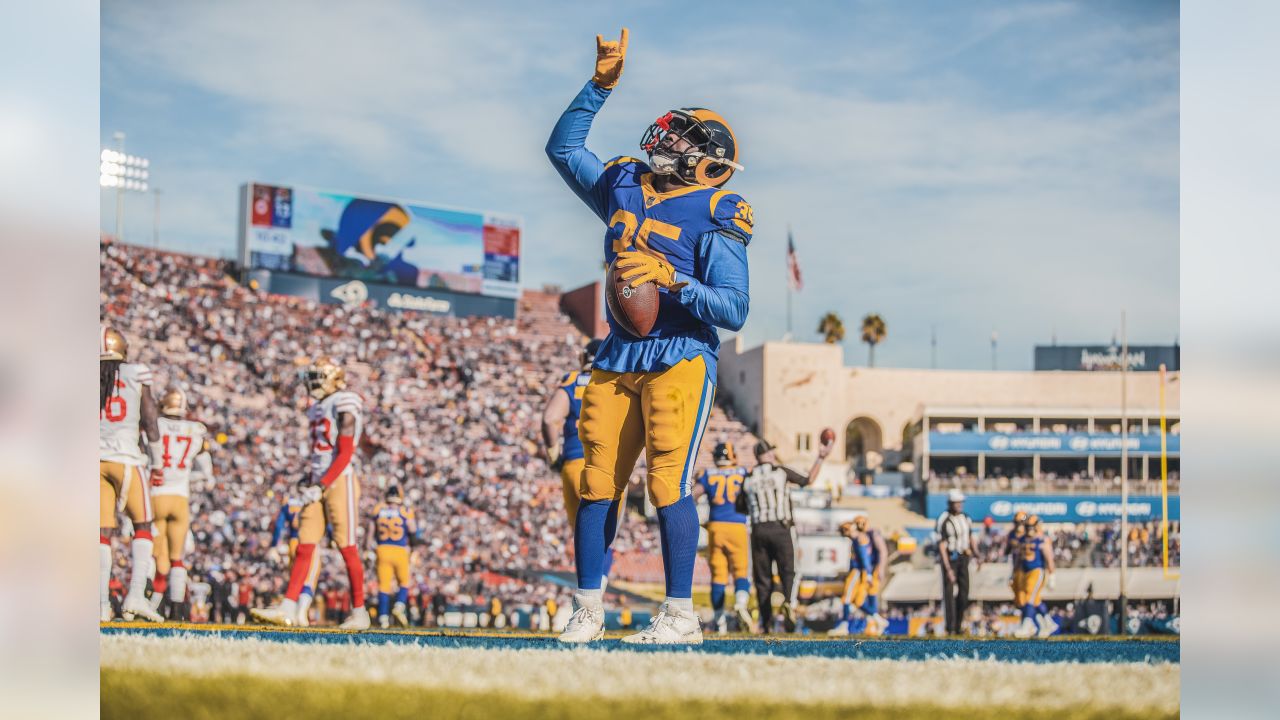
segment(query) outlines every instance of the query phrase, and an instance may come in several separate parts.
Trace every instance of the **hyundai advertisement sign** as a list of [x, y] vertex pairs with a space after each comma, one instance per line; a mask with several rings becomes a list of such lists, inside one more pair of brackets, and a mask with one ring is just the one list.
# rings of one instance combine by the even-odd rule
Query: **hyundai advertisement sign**
[[[928, 436], [928, 453], [938, 455], [967, 455], [1026, 456], [1035, 454], [1070, 457], [1102, 456], [1119, 457], [1126, 442], [1118, 433], [1050, 433], [951, 432], [929, 431]], [[1132, 455], [1158, 455], [1160, 451], [1160, 434], [1132, 434], [1127, 437], [1127, 450]], [[1168, 434], [1166, 438], [1166, 453], [1174, 457], [1180, 453], [1180, 435]]]
[[[1034, 350], [1034, 371], [1118, 371], [1122, 368], [1121, 347], [1117, 345], [1073, 346], [1036, 346]], [[1168, 371], [1178, 371], [1180, 367], [1180, 345], [1166, 346], [1129, 346], [1124, 357], [1130, 371], [1157, 371], [1163, 363]]]
[[[989, 516], [996, 522], [1012, 522], [1014, 514], [1020, 511], [1040, 516], [1044, 522], [1110, 522], [1120, 520], [1122, 505], [1120, 495], [1038, 495], [985, 494], [967, 496], [963, 510], [978, 522]], [[1128, 514], [1131, 521], [1142, 522], [1162, 519], [1162, 500], [1161, 496], [1130, 495], [1128, 505]], [[926, 498], [927, 517], [936, 518], [947, 508], [947, 493], [930, 493]], [[1169, 495], [1169, 520], [1178, 520], [1180, 507], [1179, 496]]]

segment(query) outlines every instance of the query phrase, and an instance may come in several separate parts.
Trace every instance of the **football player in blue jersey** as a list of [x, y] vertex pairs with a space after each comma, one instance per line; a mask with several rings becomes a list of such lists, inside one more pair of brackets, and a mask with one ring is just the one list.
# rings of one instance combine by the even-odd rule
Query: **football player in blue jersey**
[[[542, 422], [543, 451], [551, 467], [560, 473], [564, 500], [571, 529], [575, 524], [578, 507], [582, 471], [585, 463], [582, 443], [578, 433], [578, 424], [581, 412], [583, 394], [589, 381], [591, 368], [602, 341], [594, 338], [585, 347], [581, 356], [581, 370], [568, 373], [561, 378], [544, 407]], [[602, 590], [607, 585], [614, 554], [611, 545], [605, 555], [601, 583]], [[625, 515], [625, 502], [618, 502], [618, 523]], [[611, 527], [616, 534], [617, 525]], [[606, 542], [612, 543], [612, 536]]]
[[623, 639], [627, 643], [682, 644], [702, 642], [701, 624], [693, 609], [691, 590], [700, 523], [692, 495], [694, 463], [714, 397], [719, 328], [738, 331], [746, 320], [749, 303], [746, 249], [753, 227], [752, 207], [739, 196], [721, 188], [740, 169], [738, 141], [722, 116], [702, 108], [687, 108], [666, 112], [649, 126], [640, 143], [649, 160], [621, 156], [604, 163], [584, 145], [593, 120], [621, 76], [628, 38], [625, 27], [618, 42], [597, 40], [596, 72], [556, 123], [545, 151], [572, 191], [604, 222], [603, 256], [606, 266], [618, 258], [623, 279], [635, 287], [652, 280], [660, 289], [657, 321], [647, 337], [633, 337], [609, 314], [610, 333], [601, 346], [584, 392], [579, 431], [585, 454], [575, 532], [578, 589], [574, 596], [574, 613], [559, 640], [566, 643], [590, 642], [603, 636], [602, 576], [604, 559], [613, 536], [616, 511], [640, 451], [647, 452], [647, 491], [658, 512], [667, 598], [647, 628]]
[[879, 612], [879, 593], [885, 583], [884, 579], [888, 561], [887, 545], [880, 531], [869, 527], [869, 518], [865, 515], [860, 515], [851, 522], [843, 524], [840, 528], [841, 535], [851, 540], [850, 569], [842, 596], [842, 620], [827, 634], [834, 636], [850, 635], [855, 613], [860, 613], [866, 620], [865, 633], [875, 637], [882, 634], [889, 623]]
[[1047, 605], [1042, 602], [1041, 594], [1046, 585], [1052, 590], [1055, 567], [1052, 540], [1043, 534], [1038, 515], [1031, 515], [1026, 520], [1025, 535], [1019, 546], [1019, 563], [1022, 574], [1022, 583], [1018, 599], [1021, 603], [1022, 621], [1014, 633], [1016, 637], [1050, 636], [1058, 630], [1058, 625], [1048, 614]]
[[703, 471], [698, 477], [696, 488], [708, 497], [709, 513], [706, 527], [708, 534], [708, 561], [711, 572], [710, 597], [714, 613], [713, 622], [717, 632], [723, 634], [728, 631], [724, 609], [727, 583], [732, 574], [734, 585], [734, 612], [740, 632], [751, 632], [753, 625], [748, 606], [751, 586], [750, 579], [750, 554], [746, 515], [737, 511], [735, 505], [743, 483], [748, 473], [745, 467], [739, 464], [732, 444], [721, 441], [714, 449], [713, 456], [715, 467]]

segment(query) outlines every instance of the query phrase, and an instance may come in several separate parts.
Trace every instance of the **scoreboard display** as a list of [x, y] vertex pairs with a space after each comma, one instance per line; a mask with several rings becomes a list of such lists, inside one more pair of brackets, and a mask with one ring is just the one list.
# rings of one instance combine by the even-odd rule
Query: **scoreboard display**
[[328, 190], [252, 182], [242, 186], [240, 259], [245, 268], [271, 271], [515, 299], [519, 295], [521, 227], [518, 218], [503, 214], [443, 208], [420, 202], [352, 195]]

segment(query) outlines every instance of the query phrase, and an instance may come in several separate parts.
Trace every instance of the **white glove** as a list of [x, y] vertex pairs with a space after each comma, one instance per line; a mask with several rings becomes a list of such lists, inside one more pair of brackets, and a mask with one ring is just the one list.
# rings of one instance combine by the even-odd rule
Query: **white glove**
[[311, 484], [306, 486], [302, 489], [301, 498], [304, 504], [310, 504], [320, 502], [322, 498], [323, 492], [322, 488], [316, 484]]
[[1047, 586], [1049, 590], [1054, 590], [1056, 585], [1055, 578], [1054, 574], [1049, 574], [1047, 580]]

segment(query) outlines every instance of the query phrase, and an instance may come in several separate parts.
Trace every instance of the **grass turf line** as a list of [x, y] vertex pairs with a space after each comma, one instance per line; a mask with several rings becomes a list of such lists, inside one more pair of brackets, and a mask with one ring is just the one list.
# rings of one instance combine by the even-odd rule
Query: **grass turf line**
[[[270, 720], [329, 717], [419, 720], [430, 718], [466, 720], [499, 717], [509, 720], [550, 717], [587, 720], [606, 717], [616, 720], [651, 720], [664, 717], [768, 717], [772, 720], [817, 720], [857, 717], [861, 720], [932, 720], [949, 714], [946, 708], [925, 704], [891, 707], [823, 704], [803, 705], [750, 701], [663, 700], [655, 698], [528, 699], [505, 693], [473, 693], [438, 689], [317, 680], [273, 680], [244, 674], [197, 678], [152, 671], [107, 669], [101, 671], [101, 718], [180, 717], [196, 720], [225, 720], [229, 717]], [[1104, 708], [1079, 708], [1041, 709], [1032, 702], [1019, 706], [966, 707], [964, 716], [976, 720], [1009, 720], [1015, 718], [1036, 718], [1040, 720], [1129, 720], [1178, 717], [1176, 712], [1138, 712]]]
[[426, 692], [486, 697], [504, 695], [528, 702], [558, 702], [570, 697], [580, 704], [660, 700], [678, 707], [684, 702], [705, 701], [714, 706], [740, 703], [769, 705], [896, 708], [921, 706], [975, 709], [1032, 705], [1039, 713], [1084, 708], [1134, 714], [1172, 712], [1178, 707], [1180, 668], [1176, 664], [1100, 663], [1021, 664], [984, 660], [870, 660], [711, 655], [686, 653], [620, 653], [582, 648], [571, 650], [448, 648], [389, 645], [281, 643], [255, 639], [114, 635], [101, 638], [100, 662], [105, 671], [150, 673], [160, 666], [170, 679], [162, 688], [189, 683], [219, 685], [239, 676], [282, 682], [320, 682], [395, 694], [400, 687]]

